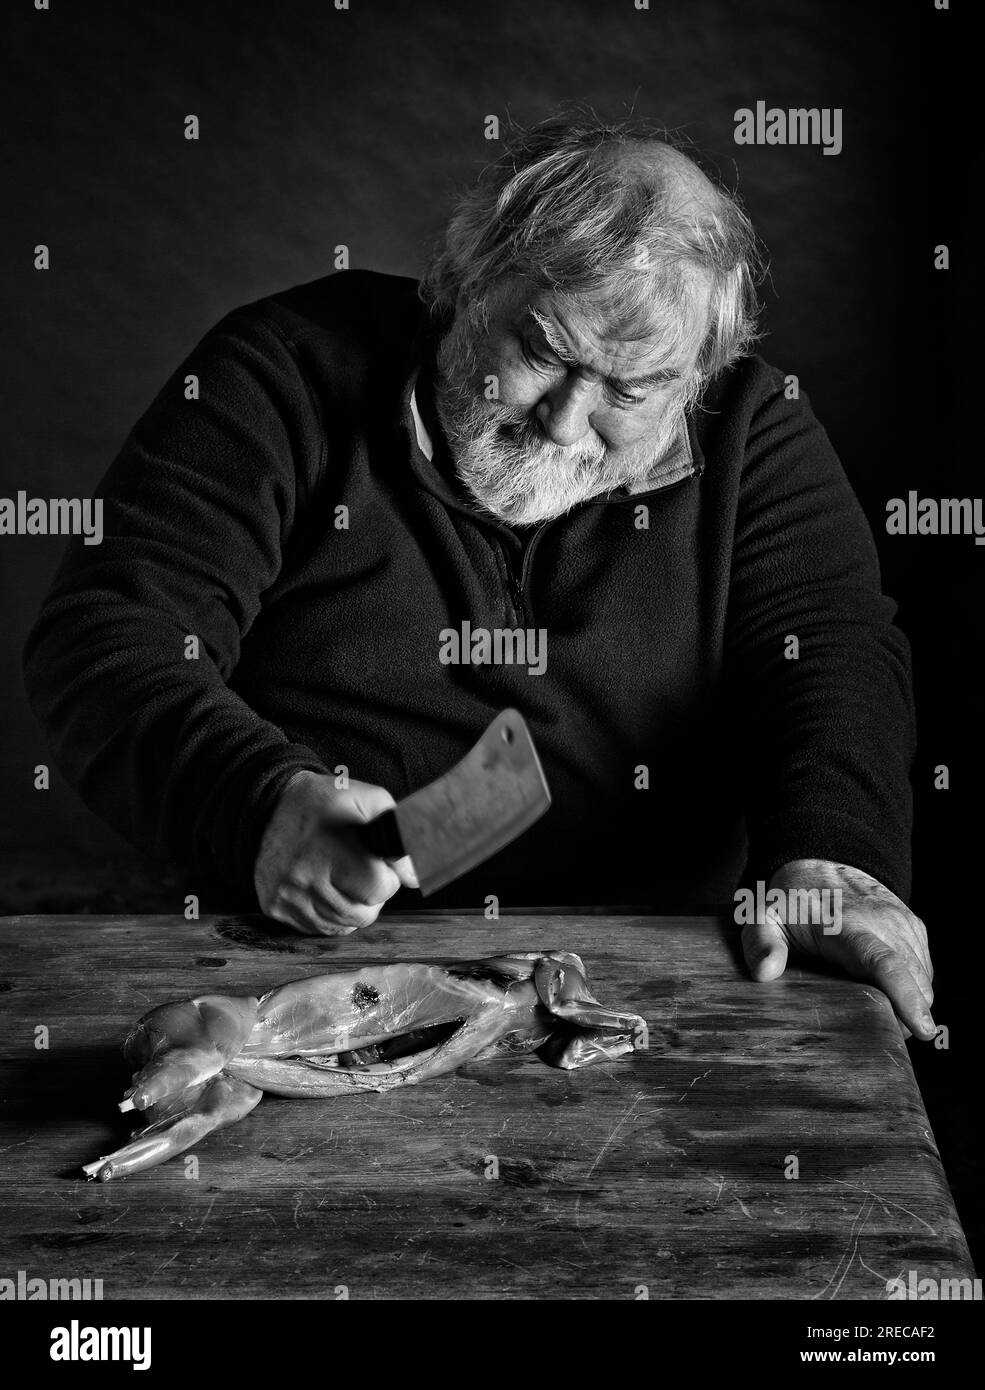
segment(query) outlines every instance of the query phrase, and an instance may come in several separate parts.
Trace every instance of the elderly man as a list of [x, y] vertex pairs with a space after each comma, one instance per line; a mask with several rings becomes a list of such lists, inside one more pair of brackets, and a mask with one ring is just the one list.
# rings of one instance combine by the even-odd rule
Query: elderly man
[[[235, 309], [207, 334], [138, 422], [102, 484], [107, 532], [99, 549], [73, 544], [26, 648], [27, 687], [63, 770], [90, 806], [137, 842], [188, 862], [198, 884], [222, 883], [220, 906], [250, 906], [306, 931], [345, 932], [374, 921], [385, 901], [414, 884], [410, 861], [386, 862], [367, 851], [351, 828], [447, 769], [502, 706], [517, 705], [529, 722], [554, 794], [552, 810], [530, 832], [435, 900], [440, 904], [618, 903], [697, 907], [732, 899], [742, 874], [760, 889], [742, 941], [754, 979], [776, 979], [792, 949], [819, 954], [886, 990], [906, 1028], [933, 1037], [931, 972], [923, 924], [908, 909], [912, 717], [907, 646], [880, 587], [872, 536], [823, 429], [781, 374], [755, 355], [755, 237], [737, 203], [668, 142], [624, 127], [554, 120], [520, 133], [456, 208], [424, 282], [348, 270]], [[777, 905], [776, 890], [831, 890], [839, 917], [805, 920]], [[496, 660], [468, 632], [529, 635], [527, 662]]]

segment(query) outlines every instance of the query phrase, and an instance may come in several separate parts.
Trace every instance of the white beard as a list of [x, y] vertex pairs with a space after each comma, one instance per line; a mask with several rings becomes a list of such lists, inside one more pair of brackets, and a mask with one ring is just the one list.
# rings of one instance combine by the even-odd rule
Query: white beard
[[459, 480], [480, 507], [510, 525], [530, 525], [560, 517], [577, 505], [612, 490], [644, 481], [669, 447], [683, 421], [686, 398], [678, 397], [670, 404], [655, 434], [651, 431], [643, 442], [613, 461], [605, 444], [596, 436], [572, 446], [559, 446], [547, 439], [535, 416], [526, 408], [504, 406], [486, 401], [475, 387], [469, 353], [453, 367], [448, 360], [450, 353], [440, 352], [435, 404]]

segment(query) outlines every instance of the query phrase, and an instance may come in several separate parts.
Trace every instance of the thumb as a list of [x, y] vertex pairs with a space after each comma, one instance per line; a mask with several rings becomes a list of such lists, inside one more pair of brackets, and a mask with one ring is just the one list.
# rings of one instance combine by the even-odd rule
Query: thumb
[[373, 820], [396, 805], [396, 801], [389, 791], [379, 785], [350, 780], [346, 802], [353, 818], [366, 822]]
[[[391, 793], [384, 788], [373, 784], [350, 782], [351, 806], [362, 820], [368, 822], [396, 806], [396, 802]], [[417, 889], [419, 884], [415, 868], [409, 854], [397, 859], [387, 861], [403, 887]]]
[[763, 921], [747, 924], [743, 929], [741, 937], [744, 957], [753, 979], [757, 982], [767, 982], [777, 979], [783, 972], [787, 964], [788, 948], [785, 933], [779, 921], [768, 913]]
[[396, 874], [402, 886], [415, 889], [419, 888], [419, 882], [410, 856], [406, 856], [398, 860], [390, 861], [390, 865]]

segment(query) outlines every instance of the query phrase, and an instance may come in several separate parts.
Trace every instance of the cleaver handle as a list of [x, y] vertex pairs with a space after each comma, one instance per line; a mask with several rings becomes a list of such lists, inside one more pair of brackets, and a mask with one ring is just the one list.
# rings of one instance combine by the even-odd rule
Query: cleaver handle
[[392, 860], [403, 858], [406, 854], [395, 813], [391, 808], [367, 823], [354, 827], [357, 837], [369, 852], [383, 859]]

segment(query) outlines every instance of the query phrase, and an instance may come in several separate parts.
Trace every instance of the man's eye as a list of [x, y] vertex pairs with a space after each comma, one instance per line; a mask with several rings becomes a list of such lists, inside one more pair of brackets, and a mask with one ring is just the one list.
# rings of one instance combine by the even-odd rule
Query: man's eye
[[549, 370], [559, 367], [560, 363], [545, 358], [536, 352], [528, 340], [522, 340], [521, 345], [522, 355], [527, 363], [536, 370]]
[[[525, 361], [532, 369], [541, 373], [558, 370], [565, 366], [559, 359], [549, 359], [542, 356], [527, 339], [520, 339], [521, 354]], [[611, 402], [621, 408], [627, 408], [642, 403], [645, 397], [622, 391], [614, 387], [607, 387], [607, 394]]]
[[626, 407], [639, 404], [643, 401], [644, 397], [625, 392], [614, 388], [609, 388], [609, 394], [614, 403], [621, 407]]

